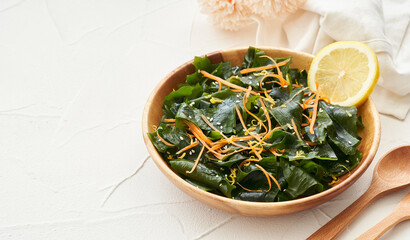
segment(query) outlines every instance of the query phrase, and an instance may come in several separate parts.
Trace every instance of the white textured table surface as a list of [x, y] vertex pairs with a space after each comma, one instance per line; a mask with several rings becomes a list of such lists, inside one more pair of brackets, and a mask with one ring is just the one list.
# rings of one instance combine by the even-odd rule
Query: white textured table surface
[[[133, 0], [125, 1], [1, 0], [0, 8], [0, 239], [228, 239], [304, 239], [360, 196], [369, 186], [373, 169], [378, 159], [392, 147], [410, 143], [410, 116], [404, 122], [381, 115], [382, 135], [379, 150], [374, 162], [367, 171], [350, 189], [331, 201], [313, 209], [291, 215], [271, 217], [249, 217], [234, 215], [210, 208], [184, 194], [166, 179], [148, 156], [141, 135], [141, 117], [144, 104], [149, 94], [158, 82], [172, 69], [198, 55], [224, 48], [254, 44], [254, 25], [242, 32], [235, 33], [216, 30], [197, 9], [196, 2], [191, 0], [172, 1], [166, 0], [137, 1]], [[373, 204], [349, 226], [339, 239], [351, 239], [359, 235], [390, 213], [399, 201], [410, 189], [406, 188], [384, 197]], [[403, 222], [386, 234], [383, 239], [410, 239], [410, 222]]]

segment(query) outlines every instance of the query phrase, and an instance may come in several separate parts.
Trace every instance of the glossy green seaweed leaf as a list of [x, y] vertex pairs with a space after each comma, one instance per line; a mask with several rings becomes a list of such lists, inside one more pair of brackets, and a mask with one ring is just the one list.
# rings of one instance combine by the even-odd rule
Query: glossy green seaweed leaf
[[249, 47], [247, 53], [244, 58], [242, 65], [243, 68], [250, 68], [264, 66], [268, 60], [267, 58], [261, 58], [261, 56], [265, 55], [265, 52], [256, 48], [252, 47]]
[[202, 87], [198, 84], [194, 85], [196, 86], [184, 86], [172, 92], [164, 98], [163, 104], [162, 108], [164, 113], [165, 118], [174, 118], [175, 115], [178, 110], [180, 103], [181, 103], [186, 99], [191, 99], [199, 97], [202, 93]]
[[285, 160], [281, 158], [280, 165], [283, 171], [284, 176], [288, 185], [286, 189], [286, 193], [288, 194], [293, 198], [299, 197], [307, 192], [307, 191], [312, 190], [315, 192], [320, 192], [323, 190], [323, 186], [320, 182], [310, 175], [303, 169], [297, 166], [291, 165]]
[[218, 169], [210, 166], [205, 163], [199, 163], [198, 165], [192, 173], [187, 173], [192, 169], [194, 165], [194, 161], [187, 160], [183, 159], [179, 159], [177, 160], [171, 160], [170, 163], [172, 169], [178, 173], [188, 177], [192, 179], [207, 185], [215, 189], [217, 189], [221, 192], [226, 196], [230, 198], [232, 190], [236, 188], [234, 185], [230, 184], [224, 176], [224, 173]]
[[273, 108], [268, 110], [270, 113], [275, 119], [282, 127], [287, 127], [292, 129], [292, 118], [294, 121], [296, 126], [297, 126], [299, 134], [301, 131], [300, 127], [302, 120], [302, 109], [298, 103], [301, 103], [303, 92], [297, 91], [299, 90], [295, 90], [290, 94], [290, 98], [279, 106]]

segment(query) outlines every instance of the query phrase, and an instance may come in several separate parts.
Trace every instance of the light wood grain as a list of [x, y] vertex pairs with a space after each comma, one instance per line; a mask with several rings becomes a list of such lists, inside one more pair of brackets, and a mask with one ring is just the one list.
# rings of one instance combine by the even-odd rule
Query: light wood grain
[[402, 146], [391, 151], [384, 156], [377, 164], [374, 171], [372, 182], [368, 190], [358, 199], [347, 208], [317, 231], [308, 238], [312, 240], [314, 239], [325, 240], [333, 239], [339, 235], [356, 217], [356, 216], [376, 199], [388, 193], [392, 192], [410, 185], [410, 166], [409, 162], [410, 150], [410, 146]]
[[399, 202], [398, 206], [394, 209], [392, 213], [385, 218], [373, 227], [355, 239], [357, 240], [371, 240], [380, 238], [384, 233], [397, 224], [405, 220], [406, 220], [410, 219], [410, 193], [409, 193]]
[[[146, 146], [152, 158], [158, 167], [166, 177], [178, 187], [186, 193], [204, 203], [219, 209], [233, 213], [257, 216], [267, 216], [288, 214], [308, 209], [323, 203], [333, 198], [341, 193], [350, 186], [361, 176], [371, 163], [379, 145], [380, 135], [380, 122], [378, 113], [373, 103], [370, 99], [360, 106], [358, 111], [366, 127], [358, 133], [363, 139], [358, 149], [364, 154], [359, 165], [352, 171], [350, 175], [345, 175], [338, 184], [330, 189], [318, 194], [311, 196], [286, 202], [266, 203], [251, 202], [235, 200], [220, 196], [201, 190], [186, 182], [170, 169], [166, 162], [163, 160], [149, 139], [147, 133], [152, 132], [152, 125], [158, 125], [163, 114], [161, 107], [164, 97], [173, 90], [177, 88], [177, 84], [185, 81], [186, 75], [195, 72], [191, 61], [179, 67], [163, 79], [153, 91], [148, 99], [144, 109], [142, 123], [143, 135]], [[296, 67], [300, 69], [309, 69], [313, 56], [309, 54], [285, 49], [266, 48], [260, 47], [269, 55], [275, 57], [285, 57], [292, 56], [293, 60], [292, 67]], [[233, 65], [240, 65], [246, 53], [247, 47], [242, 48], [220, 51], [207, 55], [213, 63], [224, 61], [231, 61]]]

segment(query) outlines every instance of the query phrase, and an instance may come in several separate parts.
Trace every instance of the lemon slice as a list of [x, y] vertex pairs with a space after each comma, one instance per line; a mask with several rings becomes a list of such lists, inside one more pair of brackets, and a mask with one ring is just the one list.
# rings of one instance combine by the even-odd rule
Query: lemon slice
[[311, 65], [308, 76], [308, 85], [311, 90], [316, 91], [316, 82], [320, 90], [331, 100], [332, 104], [337, 104], [343, 106], [357, 106], [363, 103], [369, 97], [375, 86], [379, 77], [379, 69], [377, 56], [370, 47], [360, 42], [354, 41], [339, 41], [331, 44], [322, 49], [314, 58]]

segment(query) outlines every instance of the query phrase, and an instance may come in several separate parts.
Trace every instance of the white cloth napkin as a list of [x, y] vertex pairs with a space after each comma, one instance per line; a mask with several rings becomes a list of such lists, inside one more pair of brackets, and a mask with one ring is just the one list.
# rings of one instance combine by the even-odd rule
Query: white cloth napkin
[[380, 67], [380, 78], [377, 86], [372, 95], [378, 109], [382, 113], [392, 115], [400, 119], [405, 119], [410, 107], [410, 1], [396, 1], [366, 0], [362, 1], [352, 0], [307, 0], [303, 8], [281, 20], [277, 18], [258, 20], [257, 45], [270, 46], [280, 46], [315, 54], [323, 47], [335, 41], [350, 40], [356, 40], [368, 44], [377, 54]]

